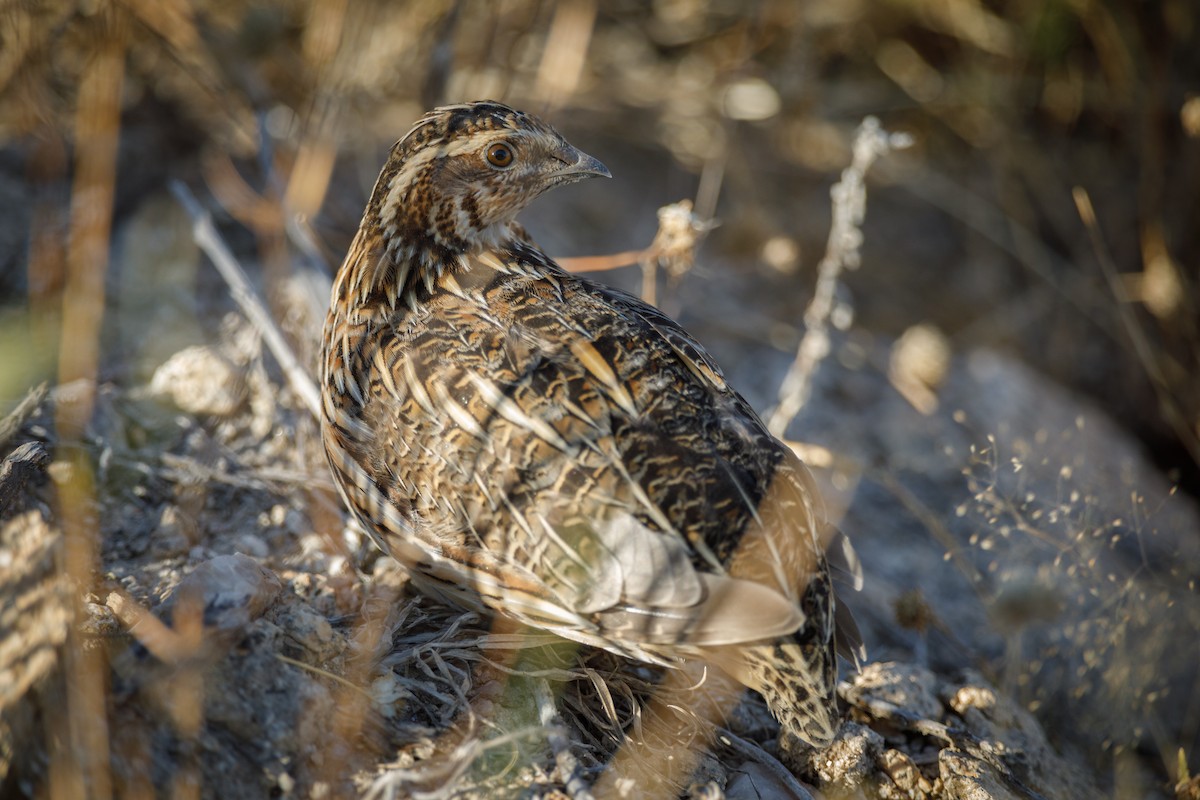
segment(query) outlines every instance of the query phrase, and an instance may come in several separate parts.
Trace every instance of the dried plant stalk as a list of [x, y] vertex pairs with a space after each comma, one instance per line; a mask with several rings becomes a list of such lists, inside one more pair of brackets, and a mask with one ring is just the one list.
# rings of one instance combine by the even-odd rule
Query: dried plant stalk
[[852, 163], [842, 172], [841, 179], [831, 189], [833, 204], [832, 222], [826, 250], [818, 269], [818, 279], [814, 296], [804, 314], [805, 331], [794, 360], [779, 389], [779, 403], [768, 417], [768, 428], [776, 437], [783, 437], [788, 426], [811, 397], [812, 382], [816, 369], [830, 350], [829, 324], [833, 313], [837, 280], [843, 269], [856, 269], [861, 262], [862, 224], [865, 217], [866, 197], [865, 174], [877, 158], [895, 149], [903, 149], [911, 144], [910, 136], [885, 131], [876, 118], [868, 116], [860, 125], [854, 139]]
[[[61, 568], [69, 582], [80, 589], [91, 586], [99, 563], [97, 522], [92, 510], [96, 496], [92, 464], [81, 445], [95, 406], [95, 388], [99, 369], [100, 343], [116, 182], [121, 97], [125, 76], [125, 30], [118, 15], [107, 10], [96, 15], [94, 46], [81, 80], [74, 127], [76, 152], [66, 264], [67, 278], [62, 300], [58, 382], [62, 385], [74, 382], [80, 389], [73, 402], [57, 402], [54, 410], [58, 444], [55, 455], [58, 468], [58, 517], [64, 536], [64, 555]], [[98, 650], [86, 647], [75, 625], [71, 625], [63, 657], [65, 693], [57, 700], [63, 705], [51, 711], [49, 795], [55, 797], [87, 797], [102, 800], [113, 796], [106, 704], [108, 674], [106, 661]], [[81, 603], [76, 602], [76, 620], [82, 617]]]
[[261, 334], [282, 368], [289, 383], [315, 418], [320, 415], [320, 397], [315, 383], [299, 362], [283, 335], [254, 291], [244, 272], [216, 230], [211, 218], [183, 183], [176, 181], [171, 183], [171, 190], [193, 220], [196, 242], [210, 258], [230, 287], [232, 297], [239, 305], [250, 321]]

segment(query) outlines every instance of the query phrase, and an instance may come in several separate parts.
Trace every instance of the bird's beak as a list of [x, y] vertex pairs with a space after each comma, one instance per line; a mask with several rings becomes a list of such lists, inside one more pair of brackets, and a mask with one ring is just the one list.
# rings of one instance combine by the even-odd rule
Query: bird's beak
[[557, 157], [562, 162], [562, 166], [554, 171], [553, 175], [559, 181], [563, 183], [573, 182], [593, 177], [611, 178], [611, 173], [605, 165], [595, 158], [582, 152], [568, 144]]

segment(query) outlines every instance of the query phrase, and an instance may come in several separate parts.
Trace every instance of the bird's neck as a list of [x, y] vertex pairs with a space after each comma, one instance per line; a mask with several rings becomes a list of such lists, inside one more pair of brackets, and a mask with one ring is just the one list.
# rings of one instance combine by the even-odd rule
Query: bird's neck
[[395, 311], [405, 308], [414, 311], [440, 289], [444, 276], [462, 274], [480, 261], [479, 257], [490, 253], [504, 260], [506, 254], [516, 250], [534, 248], [523, 228], [515, 222], [507, 222], [473, 234], [469, 237], [439, 235], [405, 226], [370, 224], [363, 222], [338, 273], [333, 290], [333, 307], [342, 309], [382, 307]]

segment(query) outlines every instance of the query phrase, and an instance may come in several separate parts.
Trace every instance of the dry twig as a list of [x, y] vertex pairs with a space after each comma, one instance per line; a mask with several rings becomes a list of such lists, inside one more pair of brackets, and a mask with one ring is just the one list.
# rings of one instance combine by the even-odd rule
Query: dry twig
[[1117, 304], [1118, 315], [1139, 361], [1150, 380], [1158, 398], [1162, 413], [1180, 441], [1184, 444], [1195, 463], [1200, 465], [1200, 439], [1192, 428], [1170, 389], [1170, 384], [1156, 360], [1151, 343], [1126, 300], [1121, 278], [1105, 245], [1089, 195], [1082, 187], [1074, 187], [1073, 195], [1080, 217], [1088, 231], [1096, 258], [1110, 287]]
[[37, 386], [31, 388], [17, 406], [8, 414], [0, 420], [0, 448], [5, 447], [10, 439], [18, 432], [32, 414], [37, 410], [47, 393], [47, 383], [43, 382]]
[[194, 235], [197, 243], [207, 254], [230, 287], [231, 295], [264, 339], [282, 368], [290, 384], [313, 415], [320, 416], [319, 392], [314, 381], [303, 368], [251, 285], [248, 278], [215, 228], [210, 214], [203, 208], [185, 185], [178, 181], [173, 181], [170, 188], [194, 222]]
[[658, 209], [659, 228], [652, 243], [642, 250], [627, 251], [605, 256], [563, 258], [557, 259], [561, 266], [571, 272], [598, 272], [636, 265], [641, 267], [643, 275], [642, 299], [651, 304], [656, 302], [657, 268], [661, 265], [672, 279], [677, 279], [690, 270], [694, 264], [696, 251], [703, 238], [715, 225], [714, 221], [694, 212], [692, 200], [684, 199]]
[[856, 269], [861, 262], [862, 226], [866, 208], [865, 174], [877, 158], [893, 150], [908, 147], [911, 139], [905, 134], [887, 133], [875, 117], [866, 117], [860, 126], [854, 140], [852, 162], [843, 172], [840, 181], [832, 187], [833, 213], [826, 251], [818, 267], [818, 279], [814, 296], [804, 314], [805, 329], [795, 359], [779, 388], [779, 403], [768, 417], [768, 428], [776, 437], [782, 437], [790, 423], [810, 398], [815, 369], [830, 351], [829, 323], [834, 311], [834, 297], [838, 277], [843, 269]]

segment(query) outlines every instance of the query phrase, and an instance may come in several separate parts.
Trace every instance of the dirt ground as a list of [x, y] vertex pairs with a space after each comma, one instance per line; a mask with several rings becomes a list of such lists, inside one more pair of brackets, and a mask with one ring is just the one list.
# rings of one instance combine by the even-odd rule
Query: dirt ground
[[[1188, 2], [1047, 5], [655, 2], [192, 3], [5, 3], [0, 12], [0, 438], [0, 795], [7, 797], [248, 797], [651, 796], [729, 797], [1200, 798], [1200, 684], [1194, 671], [1200, 565], [1200, 339], [1196, 266], [1200, 252], [1200, 18]], [[913, 142], [871, 166], [859, 262], [841, 270], [827, 315], [829, 354], [811, 371], [812, 393], [786, 430], [825, 486], [825, 501], [862, 556], [867, 585], [848, 599], [868, 640], [868, 664], [842, 673], [847, 724], [832, 751], [781, 763], [775, 726], [762, 703], [706, 676], [660, 671], [441, 605], [409, 591], [404, 573], [346, 520], [302, 389], [231, 288], [173, 186], [187, 188], [249, 279], [302, 374], [312, 376], [329, 286], [389, 144], [432, 104], [491, 96], [545, 116], [572, 142], [607, 163], [615, 179], [561, 190], [523, 218], [554, 257], [603, 257], [649, 247], [663, 206], [687, 198], [712, 229], [682, 258], [658, 260], [652, 282], [635, 263], [592, 276], [651, 298], [701, 340], [752, 404], [769, 418], [806, 326], [833, 213], [830, 195], [867, 114]]]

